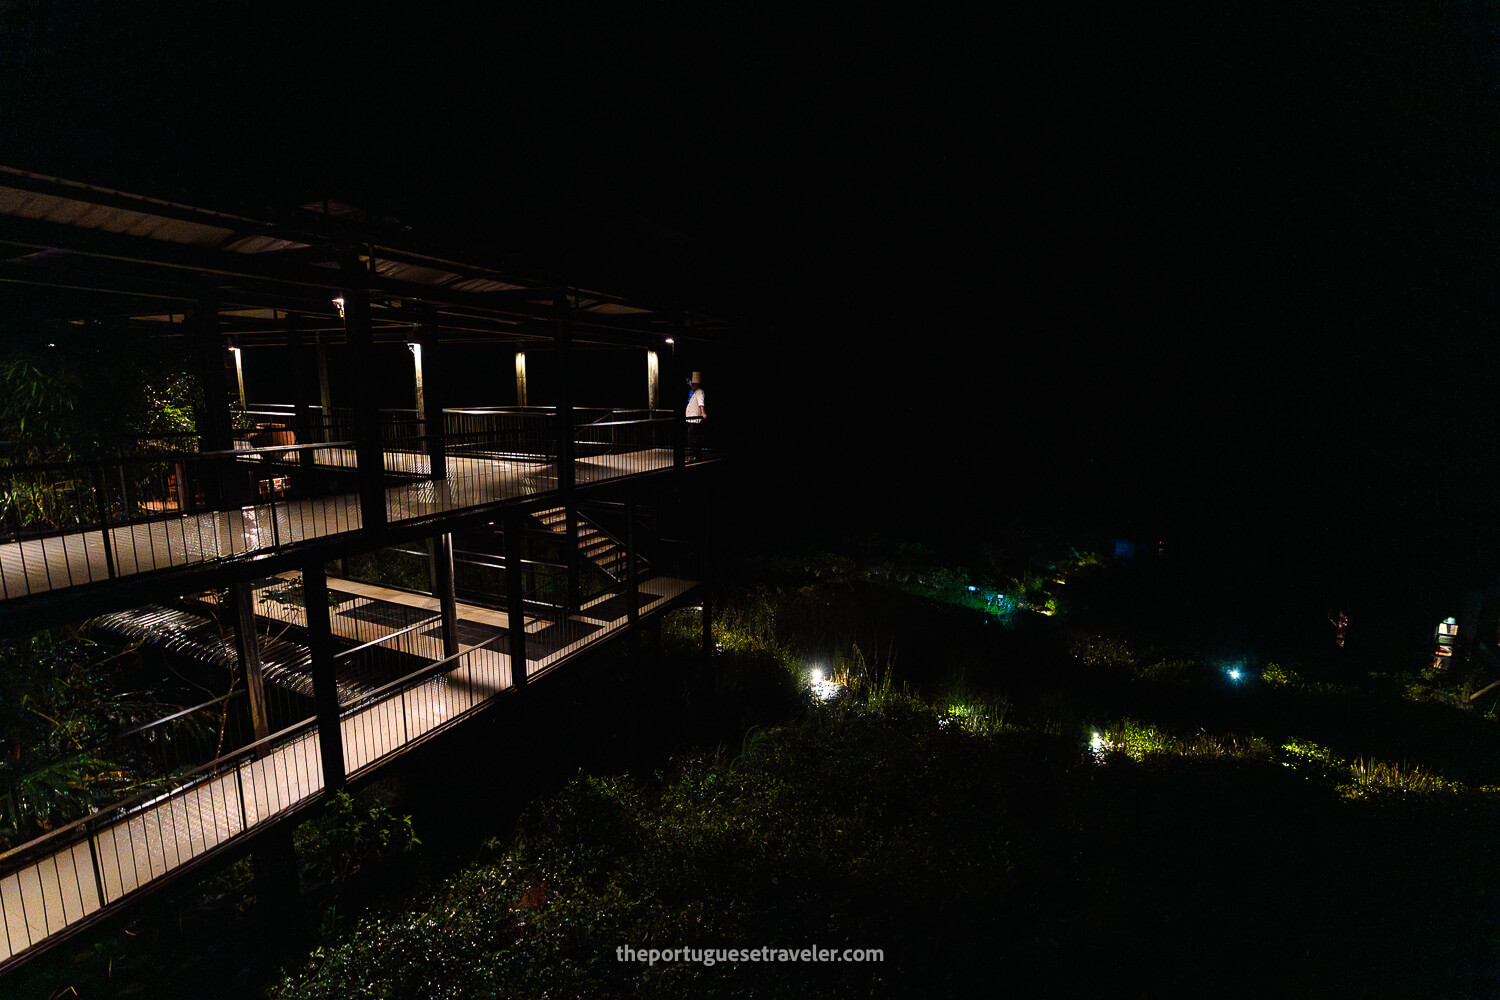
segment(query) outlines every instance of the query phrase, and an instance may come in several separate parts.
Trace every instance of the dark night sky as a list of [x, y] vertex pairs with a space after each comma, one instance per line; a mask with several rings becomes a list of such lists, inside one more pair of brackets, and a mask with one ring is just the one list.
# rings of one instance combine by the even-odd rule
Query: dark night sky
[[[447, 232], [595, 277], [668, 290], [761, 321], [766, 345], [736, 359], [738, 378], [720, 378], [719, 405], [753, 416], [760, 441], [806, 441], [770, 488], [801, 498], [860, 496], [860, 510], [988, 525], [1043, 514], [1080, 531], [1169, 533], [1197, 544], [1369, 567], [1486, 566], [1493, 550], [1496, 341], [1496, 9], [1480, 3], [1160, 4], [1050, 4], [1019, 14], [978, 2], [886, 13], [828, 4], [500, 4], [485, 14], [338, 14], [303, 5], [0, 3], [0, 163], [232, 209], [285, 205], [332, 195], [396, 216], [431, 234]], [[895, 482], [866, 474], [897, 459]]]

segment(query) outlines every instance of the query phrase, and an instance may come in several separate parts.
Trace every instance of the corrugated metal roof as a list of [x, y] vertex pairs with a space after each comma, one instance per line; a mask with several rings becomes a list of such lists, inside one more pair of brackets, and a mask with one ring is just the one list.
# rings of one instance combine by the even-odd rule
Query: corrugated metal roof
[[263, 235], [250, 235], [227, 243], [221, 248], [230, 251], [244, 253], [253, 253], [274, 252], [291, 249], [305, 248], [310, 244]]
[[447, 285], [460, 277], [456, 273], [433, 268], [419, 266], [387, 259], [381, 259], [377, 256], [375, 267], [376, 273], [393, 279], [429, 285]]
[[618, 303], [599, 303], [585, 307], [584, 311], [601, 315], [626, 315], [648, 313], [652, 310], [623, 305]]
[[485, 278], [468, 278], [453, 283], [450, 287], [455, 290], [470, 292], [483, 292], [516, 290], [526, 287], [521, 285]]

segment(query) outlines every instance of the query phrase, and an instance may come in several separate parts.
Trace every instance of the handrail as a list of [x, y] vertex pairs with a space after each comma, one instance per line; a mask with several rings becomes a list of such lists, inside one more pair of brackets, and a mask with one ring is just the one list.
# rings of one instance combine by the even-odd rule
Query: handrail
[[201, 451], [162, 452], [128, 456], [101, 457], [92, 459], [78, 459], [60, 462], [31, 463], [12, 465], [0, 465], [0, 475], [81, 469], [94, 470], [104, 466], [126, 465], [136, 462], [158, 463], [177, 460], [197, 460], [219, 458], [242, 458], [247, 455], [356, 446], [353, 440], [337, 441]]
[[174, 787], [166, 792], [145, 792], [118, 801], [15, 847], [0, 853], [0, 869], [13, 857], [18, 856], [46, 842], [61, 841], [64, 834], [78, 827], [91, 824], [102, 825], [106, 818], [118, 815], [122, 817], [164, 798], [190, 789], [227, 771], [230, 762], [236, 766], [247, 758], [253, 760], [259, 757], [261, 747], [283, 739], [300, 730], [315, 731], [315, 718], [308, 717], [230, 753], [218, 757], [184, 773]]
[[464, 650], [420, 667], [410, 673], [363, 694], [356, 699], [340, 706], [339, 713], [341, 719], [358, 712], [379, 701], [385, 700], [388, 692], [393, 692], [398, 688], [412, 686], [440, 673], [444, 673], [453, 667], [452, 661], [471, 655], [477, 650], [490, 648], [490, 644], [508, 638], [508, 633], [490, 637]]
[[403, 628], [397, 631], [389, 633], [377, 639], [369, 641], [357, 646], [341, 651], [334, 656], [335, 660], [344, 658], [368, 648], [381, 645], [390, 640], [406, 633], [442, 620], [442, 615], [438, 614], [432, 617]]
[[227, 694], [179, 711], [117, 734], [90, 748], [77, 750], [11, 773], [0, 774], [1, 779], [14, 783], [45, 769], [86, 754], [103, 752], [131, 737], [137, 736], [162, 725], [245, 694], [244, 688], [236, 688]]
[[635, 426], [649, 424], [669, 424], [673, 422], [672, 418], [662, 417], [650, 417], [641, 419], [608, 421], [602, 420], [578, 425], [578, 429], [597, 427], [616, 426]]
[[124, 732], [113, 738], [112, 742], [142, 733], [157, 726], [228, 700], [243, 693], [243, 689], [236, 688], [227, 694], [188, 708], [173, 714]]

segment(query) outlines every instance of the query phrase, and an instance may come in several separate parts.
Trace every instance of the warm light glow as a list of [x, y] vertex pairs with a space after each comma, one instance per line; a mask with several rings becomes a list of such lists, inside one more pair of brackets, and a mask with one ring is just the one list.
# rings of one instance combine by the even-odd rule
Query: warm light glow
[[659, 357], [656, 351], [649, 349], [646, 353], [647, 369], [647, 401], [648, 409], [653, 410], [657, 409], [659, 404], [659, 396], [658, 389], [660, 378], [660, 370]]
[[340, 318], [345, 318], [345, 299], [342, 297], [337, 297], [331, 300], [337, 306]]

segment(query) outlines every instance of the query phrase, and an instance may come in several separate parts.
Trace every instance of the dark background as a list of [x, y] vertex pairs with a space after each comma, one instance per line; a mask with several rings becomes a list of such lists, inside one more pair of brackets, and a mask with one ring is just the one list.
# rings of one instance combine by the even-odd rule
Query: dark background
[[609, 287], [645, 289], [741, 319], [751, 335], [709, 375], [711, 406], [752, 437], [758, 519], [827, 538], [922, 533], [960, 548], [1030, 530], [1060, 537], [1159, 536], [1224, 576], [1299, 577], [1317, 601], [1353, 592], [1431, 596], [1494, 574], [1496, 374], [1495, 8], [1480, 3], [1150, 4], [945, 5], [886, 12], [829, 4], [545, 4], [409, 8], [0, 2], [0, 163], [252, 215], [331, 196], [401, 219], [421, 236], [479, 246], [515, 264]]

